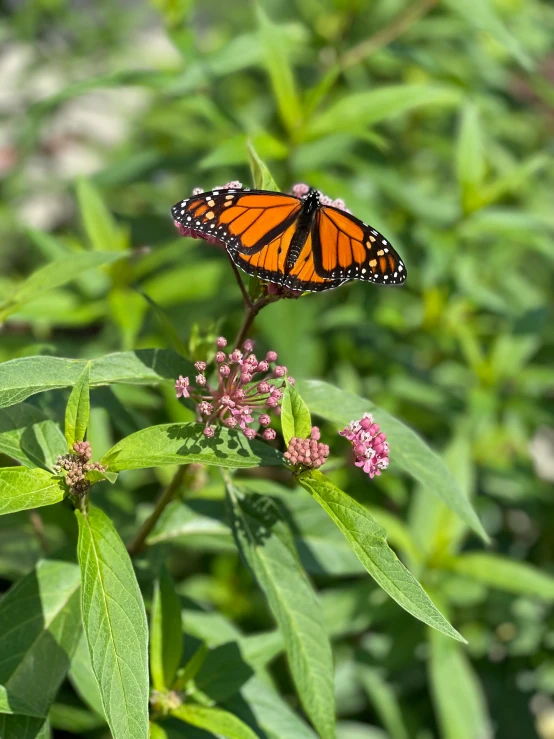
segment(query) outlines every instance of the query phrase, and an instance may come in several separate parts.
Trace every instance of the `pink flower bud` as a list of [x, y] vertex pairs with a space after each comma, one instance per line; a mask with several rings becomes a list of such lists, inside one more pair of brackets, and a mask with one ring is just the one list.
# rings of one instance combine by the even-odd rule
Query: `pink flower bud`
[[262, 381], [264, 382], [259, 383], [257, 387], [260, 393], [265, 394], [271, 391], [271, 387], [268, 382]]
[[243, 428], [243, 432], [244, 436], [250, 440], [254, 439], [256, 436], [256, 431], [249, 427]]
[[229, 356], [229, 361], [233, 363], [237, 363], [241, 360], [242, 360], [243, 355], [241, 354], [243, 353], [238, 350], [234, 350]]
[[230, 368], [227, 364], [222, 364], [220, 367], [219, 371], [221, 376], [224, 377], [228, 377], [230, 373]]
[[274, 362], [276, 361], [278, 356], [277, 352], [273, 351], [268, 351], [266, 355], [266, 361], [269, 362]]
[[274, 408], [278, 406], [278, 399], [272, 396], [266, 400], [266, 406], [271, 407], [269, 408]]
[[276, 431], [273, 429], [269, 428], [264, 430], [262, 435], [265, 440], [274, 440], [276, 437]]
[[250, 339], [246, 339], [244, 343], [243, 344], [243, 348], [245, 352], [249, 352], [253, 351], [255, 345], [254, 341]]
[[262, 360], [262, 361], [258, 363], [256, 370], [259, 372], [267, 372], [269, 369], [269, 365], [267, 361]]
[[200, 372], [204, 372], [206, 369], [206, 362], [202, 361], [197, 361], [194, 366]]
[[222, 348], [224, 348], [227, 344], [227, 339], [224, 337], [221, 336], [217, 338], [216, 343], [217, 347], [221, 349]]
[[219, 364], [223, 363], [225, 360], [226, 356], [224, 352], [222, 351], [218, 351], [215, 356], [216, 362]]
[[202, 374], [200, 374], [196, 376], [195, 380], [197, 385], [201, 386], [205, 386], [206, 384], [206, 377]]
[[206, 401], [202, 401], [198, 406], [198, 408], [199, 412], [203, 415], [207, 415], [211, 414], [213, 410], [213, 406], [208, 402]]
[[278, 401], [278, 400], [282, 399], [283, 395], [282, 391], [279, 389], [274, 387], [271, 393], [271, 396]]
[[247, 372], [243, 372], [241, 375], [241, 382], [244, 384], [251, 382], [252, 378], [252, 376], [251, 374]]
[[271, 420], [269, 415], [267, 414], [262, 414], [259, 419], [260, 424], [263, 426], [267, 426], [270, 424]]
[[295, 379], [293, 377], [289, 375], [287, 378], [288, 381], [290, 385], [294, 386], [295, 384]]
[[224, 419], [223, 423], [229, 428], [233, 428], [237, 425], [237, 421], [235, 417], [233, 416], [229, 416]]
[[243, 400], [246, 396], [246, 392], [242, 389], [240, 388], [235, 391], [234, 396], [238, 401]]
[[210, 438], [214, 436], [215, 432], [215, 427], [213, 426], [206, 426], [203, 431], [204, 435], [208, 438]]
[[319, 440], [321, 435], [320, 432], [319, 428], [317, 426], [313, 426], [315, 427], [312, 427], [310, 435], [311, 439], [318, 441]]
[[373, 423], [373, 420], [371, 416], [366, 416], [361, 419], [360, 424], [361, 426], [364, 430], [368, 430]]
[[286, 374], [286, 367], [284, 366], [276, 366], [274, 369], [273, 373], [274, 377], [284, 377]]

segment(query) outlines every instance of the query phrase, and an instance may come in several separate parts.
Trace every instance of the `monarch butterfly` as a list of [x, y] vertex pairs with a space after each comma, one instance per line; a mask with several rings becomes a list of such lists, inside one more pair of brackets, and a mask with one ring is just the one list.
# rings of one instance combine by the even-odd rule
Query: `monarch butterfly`
[[321, 195], [316, 189], [309, 189], [303, 197], [276, 192], [243, 188], [221, 188], [198, 194], [177, 203], [172, 209], [173, 218], [183, 234], [223, 243], [235, 264], [247, 273], [295, 291], [320, 291], [337, 287], [350, 279], [358, 279], [385, 285], [402, 284], [406, 278], [406, 268], [398, 254], [380, 233], [347, 212], [321, 202]]

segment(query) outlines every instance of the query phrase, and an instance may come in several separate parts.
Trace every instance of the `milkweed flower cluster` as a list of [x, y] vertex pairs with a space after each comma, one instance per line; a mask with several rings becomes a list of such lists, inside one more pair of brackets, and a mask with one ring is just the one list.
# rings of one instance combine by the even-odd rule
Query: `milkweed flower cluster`
[[60, 473], [64, 470], [66, 472], [65, 477], [65, 481], [73, 494], [82, 497], [89, 492], [91, 486], [90, 482], [86, 480], [86, 473], [90, 471], [96, 471], [105, 472], [107, 468], [103, 465], [97, 462], [89, 462], [92, 456], [92, 452], [90, 443], [85, 441], [75, 442], [72, 447], [73, 453], [58, 456], [56, 463], [53, 468], [55, 472]]
[[319, 442], [320, 434], [318, 427], [314, 426], [311, 430], [310, 437], [306, 439], [298, 437], [292, 437], [289, 442], [287, 450], [284, 455], [291, 465], [301, 465], [305, 468], [317, 468], [322, 466], [325, 462], [329, 454], [329, 446]]
[[[324, 206], [331, 206], [348, 213], [352, 213], [346, 206], [344, 200], [340, 199], [336, 199], [334, 200], [320, 191], [319, 192], [319, 196], [320, 204]], [[308, 194], [310, 187], [304, 183], [296, 183], [291, 190], [291, 194], [296, 197], [301, 198]]]
[[381, 471], [387, 468], [389, 463], [389, 446], [386, 440], [386, 434], [380, 431], [380, 426], [375, 422], [371, 414], [365, 413], [361, 420], [354, 420], [339, 433], [350, 441], [353, 447], [354, 464], [362, 468], [365, 473], [369, 475], [370, 479], [381, 474]]
[[[209, 438], [214, 436], [217, 422], [230, 429], [240, 429], [249, 440], [259, 435], [267, 441], [276, 438], [275, 429], [267, 428], [271, 422], [271, 413], [279, 414], [281, 401], [286, 380], [293, 385], [295, 380], [288, 375], [287, 367], [275, 364], [279, 355], [274, 351], [269, 351], [261, 361], [254, 353], [254, 342], [248, 339], [243, 343], [242, 350], [224, 351], [228, 341], [222, 336], [216, 340], [216, 353], [213, 361], [215, 378], [212, 384], [207, 380], [208, 362], [198, 360], [194, 365], [198, 373], [193, 383], [188, 377], [180, 376], [175, 383], [176, 397], [191, 398], [196, 405], [197, 419], [205, 424], [203, 435]], [[264, 429], [260, 434], [253, 426], [255, 422]]]

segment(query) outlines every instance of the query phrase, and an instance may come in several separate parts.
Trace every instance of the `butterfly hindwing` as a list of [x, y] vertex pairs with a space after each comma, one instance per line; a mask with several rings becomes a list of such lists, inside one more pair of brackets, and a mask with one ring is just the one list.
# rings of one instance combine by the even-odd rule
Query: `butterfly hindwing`
[[322, 206], [318, 210], [312, 229], [314, 261], [316, 273], [321, 277], [328, 279], [358, 279], [381, 284], [397, 285], [406, 281], [406, 268], [400, 257], [387, 240], [377, 231], [350, 214], [330, 206]]

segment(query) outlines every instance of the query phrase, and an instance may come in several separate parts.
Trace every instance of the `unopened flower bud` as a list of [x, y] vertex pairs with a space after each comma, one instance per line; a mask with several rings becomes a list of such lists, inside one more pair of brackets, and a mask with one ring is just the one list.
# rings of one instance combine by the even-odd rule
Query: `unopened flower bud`
[[274, 369], [273, 373], [274, 377], [284, 377], [286, 374], [286, 367], [284, 366], [276, 366]]
[[230, 368], [227, 364], [222, 364], [219, 369], [220, 375], [223, 377], [228, 377], [230, 373]]
[[253, 351], [255, 344], [255, 342], [251, 339], [246, 339], [244, 343], [243, 344], [243, 349], [245, 352], [249, 352]]
[[276, 433], [274, 429], [268, 428], [264, 430], [262, 435], [264, 439], [268, 440], [272, 440], [276, 438]]
[[206, 370], [206, 366], [207, 366], [205, 361], [197, 361], [194, 365], [196, 369], [200, 372], [204, 372]]
[[205, 386], [206, 384], [206, 377], [202, 374], [200, 374], [196, 376], [195, 381], [197, 385], [201, 386]]
[[262, 414], [259, 419], [260, 424], [263, 426], [267, 426], [270, 424], [271, 420], [269, 415], [267, 414]]
[[256, 436], [256, 431], [249, 427], [243, 428], [243, 432], [244, 436], [250, 440], [254, 439]]
[[274, 362], [277, 360], [278, 356], [277, 352], [273, 351], [268, 351], [266, 355], [266, 361], [269, 362]]
[[203, 431], [204, 435], [208, 438], [212, 438], [214, 436], [215, 432], [215, 427], [213, 426], [209, 426], [209, 425], [205, 427]]
[[269, 369], [269, 365], [267, 361], [262, 360], [262, 361], [258, 363], [256, 370], [256, 371], [261, 372], [267, 372]]
[[216, 343], [217, 347], [221, 349], [225, 347], [227, 344], [227, 339], [224, 337], [221, 336], [217, 338]]

